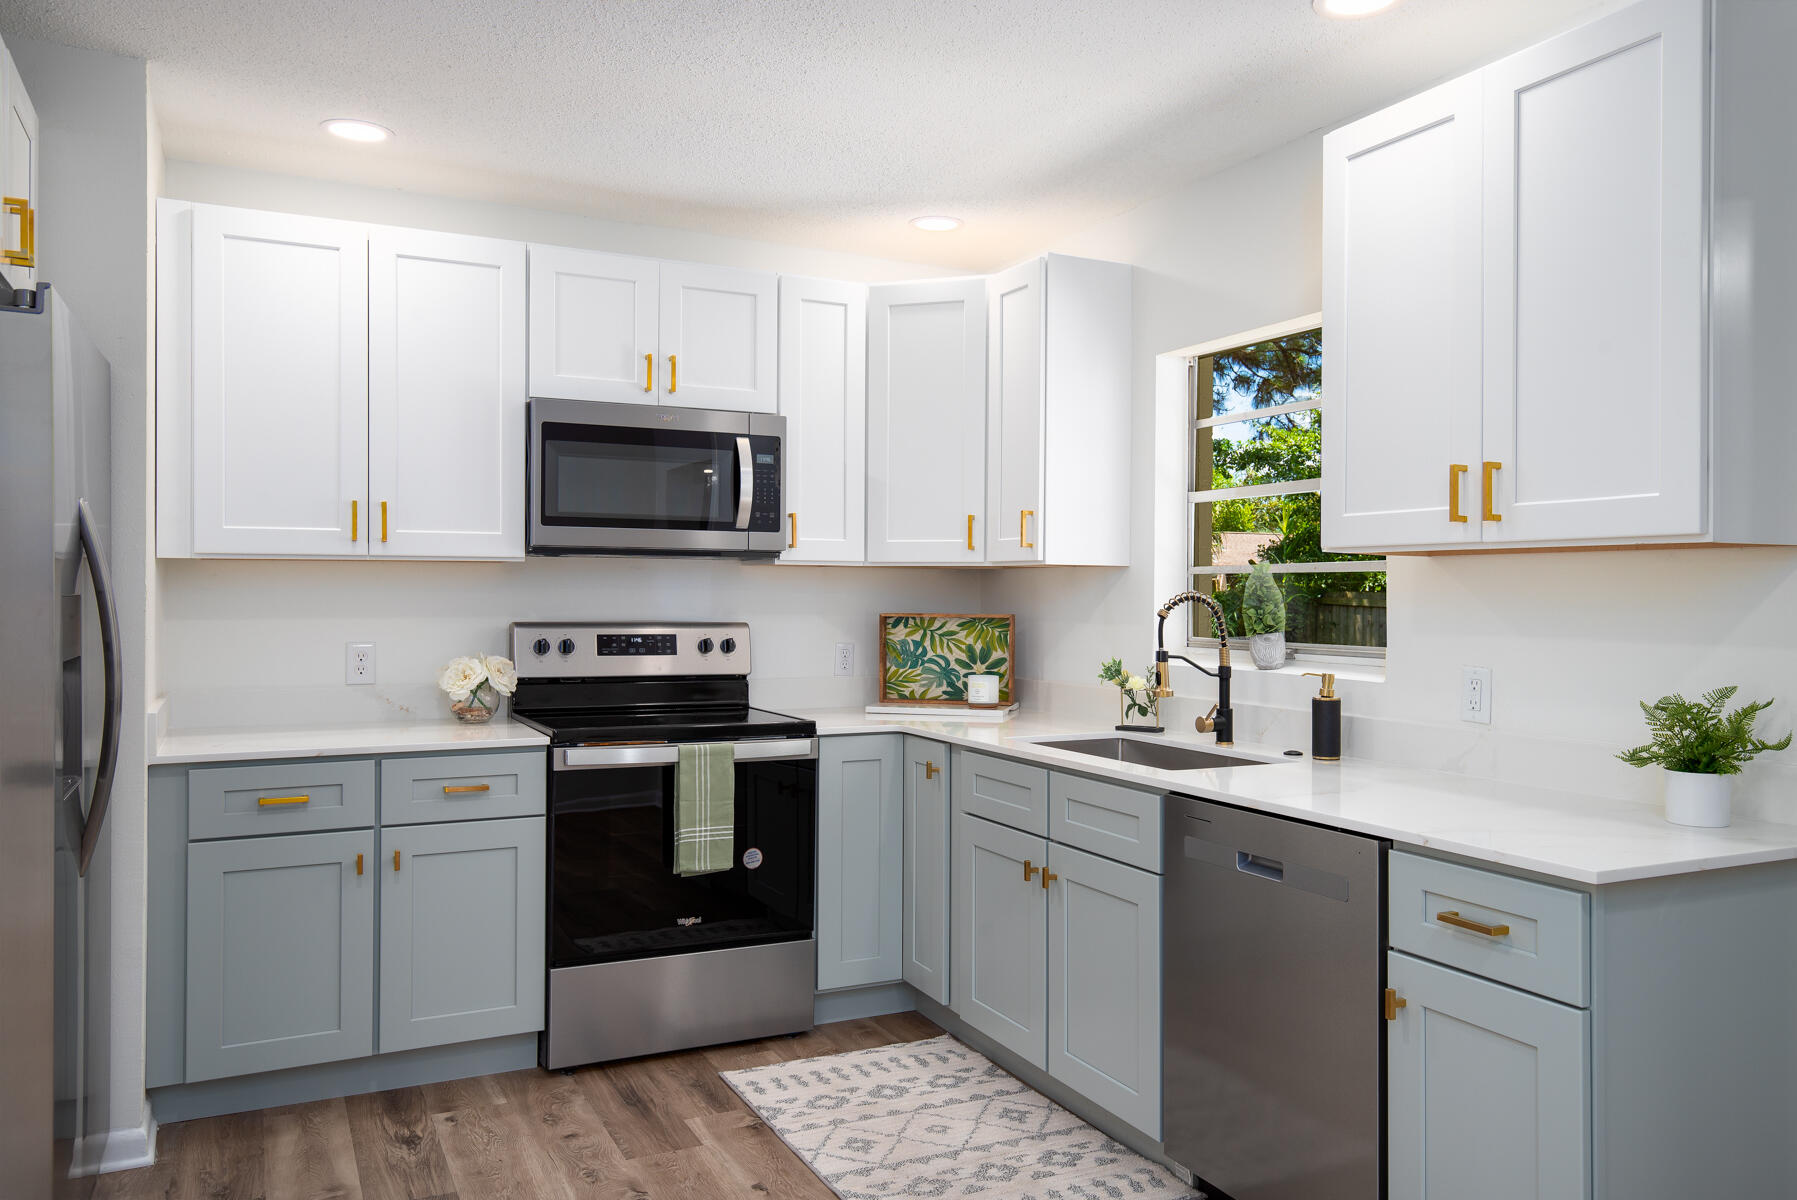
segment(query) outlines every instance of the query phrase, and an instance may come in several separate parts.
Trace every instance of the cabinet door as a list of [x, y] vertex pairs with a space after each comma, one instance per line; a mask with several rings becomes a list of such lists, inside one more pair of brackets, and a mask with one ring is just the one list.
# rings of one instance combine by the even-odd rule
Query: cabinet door
[[940, 1004], [949, 1004], [951, 826], [949, 753], [946, 745], [908, 736], [904, 740], [903, 783], [903, 979]]
[[1388, 1026], [1388, 1179], [1390, 1200], [1579, 1200], [1590, 1195], [1589, 1013], [1394, 952], [1387, 955], [1388, 984], [1406, 1004]]
[[787, 422], [784, 442], [788, 548], [781, 560], [807, 562], [860, 562], [866, 557], [866, 287], [862, 285], [783, 276], [780, 281], [779, 346], [779, 410]]
[[1047, 1045], [1047, 891], [1041, 874], [1047, 864], [1048, 842], [1042, 838], [958, 812], [954, 819], [954, 874], [951, 945], [954, 1011], [972, 1026], [1039, 1069], [1045, 1066]]
[[988, 279], [987, 444], [986, 513], [992, 522], [985, 539], [988, 562], [1033, 562], [1042, 560], [1043, 471], [1045, 402], [1044, 314], [1045, 304], [1044, 262], [1038, 258]]
[[[0, 45], [0, 104], [3, 108], [3, 127], [0, 131], [0, 191], [5, 197], [25, 200], [35, 217], [40, 197], [38, 117], [9, 51]], [[0, 244], [8, 251], [27, 252], [35, 247], [27, 245], [24, 227], [25, 218], [8, 212], [0, 223]], [[35, 267], [0, 260], [0, 276], [11, 289], [29, 289], [35, 286], [38, 272]]]
[[1159, 876], [1057, 844], [1049, 845], [1049, 866], [1055, 876], [1048, 889], [1048, 1071], [1056, 1078], [1157, 1140], [1161, 1131], [1161, 881]]
[[200, 554], [344, 556], [365, 553], [368, 545], [367, 478], [367, 243], [365, 227], [345, 222], [199, 205], [194, 209], [192, 300], [193, 552]]
[[529, 248], [529, 388], [531, 396], [651, 404], [656, 404], [660, 264], [657, 260], [532, 244]]
[[986, 292], [981, 278], [878, 286], [870, 289], [868, 347], [868, 559], [875, 562], [980, 562], [984, 560], [985, 462]]
[[186, 1082], [192, 1082], [366, 1056], [374, 1051], [374, 833], [364, 830], [194, 843], [188, 847], [187, 920]]
[[1481, 430], [1480, 324], [1481, 94], [1477, 76], [1447, 84], [1329, 134], [1324, 143], [1323, 513], [1325, 546], [1337, 550], [1471, 543], [1481, 539], [1477, 505]]
[[526, 386], [525, 249], [521, 243], [403, 229], [372, 230], [369, 249], [369, 444], [370, 548], [375, 555], [426, 558], [522, 558], [524, 546]]
[[777, 276], [772, 273], [684, 263], [661, 263], [659, 339], [663, 370], [655, 403], [676, 406], [770, 413], [778, 411]]
[[818, 989], [823, 990], [897, 981], [902, 978], [901, 873], [903, 858], [903, 806], [899, 734], [823, 739], [819, 759], [817, 865], [818, 893], [817, 905]]
[[1705, 62], [1704, 5], [1686, 0], [1651, 0], [1501, 61], [1483, 71], [1486, 113], [1484, 459], [1496, 463], [1492, 501], [1499, 521], [1485, 523], [1485, 542], [1699, 535], [1704, 528]]
[[544, 1025], [545, 951], [545, 820], [541, 817], [388, 828], [381, 831], [380, 1053], [537, 1031]]

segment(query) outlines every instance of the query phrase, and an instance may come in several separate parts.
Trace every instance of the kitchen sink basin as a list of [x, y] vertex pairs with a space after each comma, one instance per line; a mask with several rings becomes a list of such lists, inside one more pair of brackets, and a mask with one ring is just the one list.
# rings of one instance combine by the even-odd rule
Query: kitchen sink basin
[[1119, 737], [1094, 737], [1038, 742], [1042, 746], [1165, 770], [1177, 771], [1240, 766], [1263, 765], [1265, 760], [1182, 746]]

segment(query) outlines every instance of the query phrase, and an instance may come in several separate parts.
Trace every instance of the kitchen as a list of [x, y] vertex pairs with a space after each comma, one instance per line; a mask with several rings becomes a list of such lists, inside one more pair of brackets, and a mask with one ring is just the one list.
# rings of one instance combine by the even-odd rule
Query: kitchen
[[[1757, 115], [1789, 108], [1776, 53], [1795, 32], [1779, 5], [1742, 1], [1484, 6], [1412, 0], [1345, 22], [1294, 2], [1254, 41], [1249, 15], [1144, 3], [1103, 37], [1081, 5], [1026, 31], [989, 12], [966, 37], [1075, 80], [1054, 102], [1091, 101], [1122, 54], [1175, 31], [1280, 67], [1179, 86], [1199, 124], [1149, 136], [1099, 104], [1081, 125], [1153, 182], [1089, 196], [971, 184], [968, 162], [1000, 140], [1021, 177], [1059, 153], [983, 123], [1019, 99], [955, 78], [933, 102], [987, 105], [964, 139], [885, 132], [838, 163], [849, 175], [902, 146], [914, 179], [830, 223], [805, 201], [757, 201], [652, 203], [612, 156], [583, 177], [494, 172], [352, 55], [330, 96], [228, 61], [277, 61], [286, 24], [199, 40], [159, 5], [156, 29], [22, 5], [0, 16], [40, 158], [28, 177], [38, 261], [111, 362], [110, 554], [121, 694], [111, 799], [96, 852], [109, 961], [90, 967], [89, 1062], [103, 1061], [70, 1194], [284, 1194], [280, 1129], [324, 1127], [341, 1187], [369, 1194], [582, 1194], [610, 1179], [648, 1194], [855, 1188], [758, 1088], [778, 1064], [944, 1036], [1054, 1112], [1055, 1137], [1112, 1140], [1161, 1186], [1234, 1196], [1782, 1194], [1797, 1170], [1782, 1135], [1797, 1095], [1788, 904], [1797, 845], [1788, 755], [1764, 753], [1733, 779], [1733, 824], [1711, 831], [1668, 823], [1662, 775], [1615, 759], [1643, 740], [1639, 701], [1739, 684], [1739, 702], [1788, 698], [1791, 533], [1771, 353], [1789, 307], [1788, 158]], [[696, 730], [778, 713], [815, 763], [815, 827], [735, 845], [729, 879], [767, 884], [787, 848], [818, 847], [794, 925], [758, 943], [781, 999], [763, 1041], [673, 997], [748, 995], [755, 970], [695, 985], [642, 974], [559, 1009], [545, 917], [563, 775], [677, 802], [671, 745], [614, 771], [553, 766], [629, 738], [593, 717], [674, 709]], [[1239, 617], [1246, 559], [1207, 558], [1193, 528], [1310, 484], [1333, 580], [1379, 581], [1378, 644], [1321, 649], [1297, 628], [1308, 561], [1272, 559], [1291, 620], [1289, 662], [1259, 670], [1246, 629], [1231, 625], [1229, 694], [1200, 605], [1162, 606], [1195, 587]], [[641, 118], [671, 145], [661, 185], [697, 195], [712, 122], [744, 94], [668, 51], [671, 35], [775, 46], [794, 26], [555, 11], [530, 41], [634, 45], [691, 94]], [[1346, 881], [1354, 922], [1314, 942], [1187, 879], [1211, 851], [1162, 830], [1189, 802], [1375, 848], [1375, 882], [1235, 831], [1227, 882], [1294, 897], [1305, 864]], [[886, 717], [886, 614], [1011, 617], [1005, 680], [1020, 711]], [[625, 409], [689, 430], [698, 413], [745, 414], [682, 445], [704, 486], [705, 531], [662, 528], [677, 497], [604, 492], [637, 442]], [[1320, 327], [1323, 389], [1200, 416], [1195, 373]], [[1322, 438], [1321, 474], [1195, 481], [1193, 445], [1222, 465], [1230, 427], [1279, 419]], [[820, 88], [869, 63], [928, 64], [924, 26], [857, 13]], [[510, 658], [516, 691], [486, 724], [455, 723], [438, 672], [464, 654]], [[543, 1104], [573, 1112], [598, 1183], [528, 1149]], [[424, 1147], [386, 1191], [362, 1165], [380, 1122], [418, 1129]], [[696, 1070], [705, 1111], [655, 1132], [619, 1095], [658, 1096]], [[564, 1011], [647, 1040], [541, 1059]], [[506, 998], [403, 1013], [399, 989], [480, 992], [509, 948]], [[316, 874], [328, 857], [359, 909], [318, 939]], [[412, 873], [412, 861], [461, 845], [467, 870], [515, 864], [503, 907], [491, 875]], [[426, 36], [370, 15], [369, 42], [466, 48], [464, 28]], [[318, 122], [348, 114], [388, 125], [387, 142], [340, 145]], [[1118, 657], [1153, 712], [1130, 715], [1096, 668]], [[15, 1194], [50, 1194], [21, 1118]], [[651, 512], [543, 514], [548, 498], [663, 505]], [[1340, 1182], [1303, 1178], [1301, 1150], [1335, 1138]], [[498, 162], [508, 104], [465, 116]], [[266, 891], [208, 905], [200, 871]], [[511, 1164], [480, 1157], [480, 1127], [524, 1146]], [[516, 111], [560, 137], [549, 97], [518, 97]], [[551, 406], [605, 418], [558, 442]], [[1157, 53], [1131, 89], [1191, 72]], [[1759, 717], [1768, 741], [1792, 726], [1784, 702]], [[1172, 695], [1153, 696], [1161, 624]], [[568, 453], [567, 488], [546, 489], [551, 453]], [[1299, 1078], [1339, 1051], [1339, 1084]], [[1171, 762], [1190, 751], [1236, 756], [1225, 767]], [[910, 223], [947, 212], [966, 224], [936, 233]], [[1004, 1173], [963, 1148], [952, 1169]], [[1555, 138], [1525, 138], [1538, 103]], [[637, 955], [669, 969], [707, 953]], [[777, 477], [754, 449], [778, 435]]]

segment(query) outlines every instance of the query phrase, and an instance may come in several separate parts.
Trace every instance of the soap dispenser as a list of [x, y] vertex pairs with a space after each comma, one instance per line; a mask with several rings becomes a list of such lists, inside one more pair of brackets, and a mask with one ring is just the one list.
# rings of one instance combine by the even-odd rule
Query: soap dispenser
[[1320, 691], [1312, 700], [1312, 758], [1317, 761], [1338, 761], [1341, 756], [1341, 700], [1334, 692], [1335, 674], [1305, 671], [1305, 676], [1317, 676], [1322, 680]]

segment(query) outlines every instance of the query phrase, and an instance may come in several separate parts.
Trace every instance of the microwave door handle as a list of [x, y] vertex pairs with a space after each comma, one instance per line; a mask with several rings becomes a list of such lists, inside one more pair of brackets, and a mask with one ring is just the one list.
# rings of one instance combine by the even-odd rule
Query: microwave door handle
[[735, 528], [744, 531], [749, 530], [754, 492], [754, 469], [751, 442], [748, 436], [736, 436], [735, 441], [737, 446], [739, 491]]

